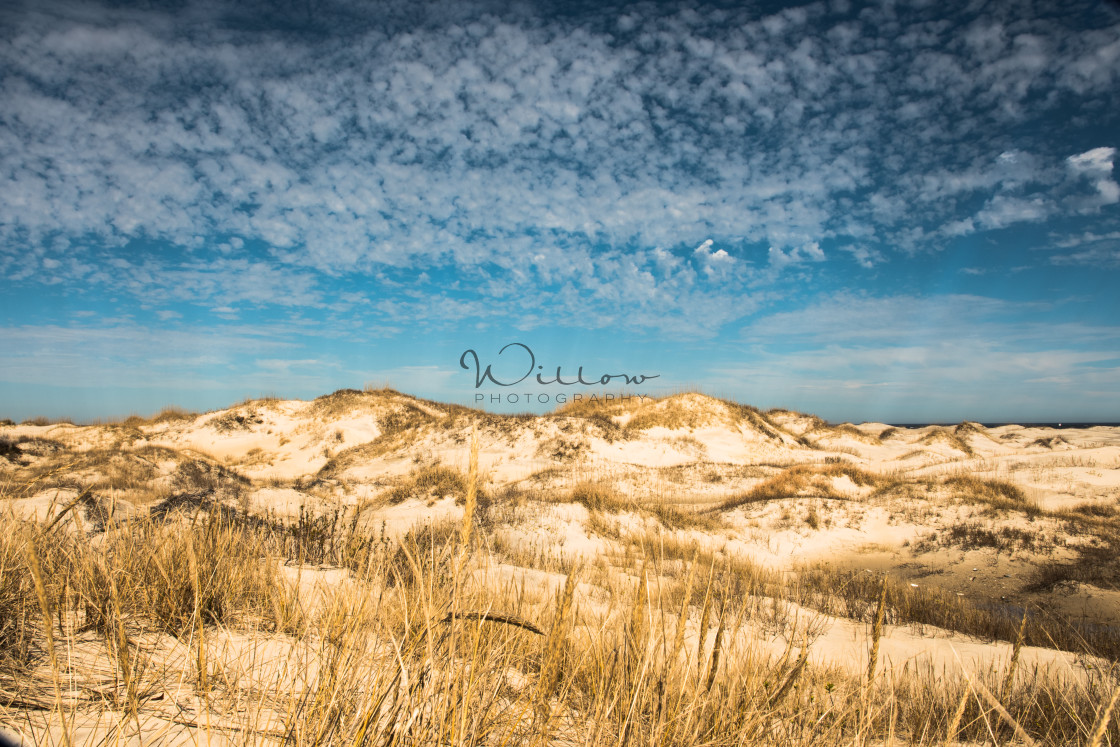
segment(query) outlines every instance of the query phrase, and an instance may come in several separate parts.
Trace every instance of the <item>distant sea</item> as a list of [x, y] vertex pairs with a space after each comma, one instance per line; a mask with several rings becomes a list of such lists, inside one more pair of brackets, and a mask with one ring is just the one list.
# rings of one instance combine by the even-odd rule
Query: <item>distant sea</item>
[[[1011, 424], [1032, 428], [1075, 429], [1082, 429], [1100, 426], [1111, 427], [1120, 427], [1120, 422], [1064, 422], [1009, 422], [991, 423], [985, 422], [980, 424], [986, 428], [993, 428]], [[946, 427], [959, 425], [957, 423], [890, 423], [893, 427], [914, 428], [921, 428], [931, 426], [941, 426]]]

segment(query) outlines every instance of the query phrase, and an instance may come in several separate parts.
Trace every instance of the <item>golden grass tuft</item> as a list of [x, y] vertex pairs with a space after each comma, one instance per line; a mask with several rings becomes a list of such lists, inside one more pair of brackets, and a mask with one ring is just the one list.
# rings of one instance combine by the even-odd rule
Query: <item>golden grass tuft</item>
[[945, 479], [944, 484], [951, 492], [951, 497], [962, 502], [986, 505], [994, 509], [999, 509], [1021, 511], [1030, 515], [1037, 515], [1042, 512], [1037, 504], [1029, 501], [1021, 489], [1016, 486], [1004, 481], [982, 478], [970, 475], [959, 475]]
[[471, 489], [477, 490], [477, 486], [472, 483], [459, 471], [442, 465], [431, 465], [415, 469], [399, 484], [392, 488], [385, 496], [390, 503], [398, 503], [411, 498], [428, 501], [441, 499], [451, 495], [458, 502], [463, 502]]
[[961, 436], [946, 428], [942, 427], [934, 427], [931, 431], [922, 437], [918, 442], [924, 445], [944, 444], [969, 456], [974, 455], [974, 449]]
[[573, 486], [568, 495], [569, 502], [583, 504], [591, 512], [602, 512], [607, 511], [615, 513], [627, 511], [636, 511], [638, 508], [636, 503], [607, 485], [603, 483], [588, 480], [584, 480]]
[[721, 505], [721, 509], [728, 510], [746, 504], [800, 497], [814, 497], [838, 499], [845, 498], [832, 487], [833, 478], [847, 477], [858, 486], [878, 487], [887, 484], [888, 480], [881, 476], [868, 472], [848, 463], [834, 463], [825, 465], [795, 465], [760, 483], [742, 495], [728, 499]]

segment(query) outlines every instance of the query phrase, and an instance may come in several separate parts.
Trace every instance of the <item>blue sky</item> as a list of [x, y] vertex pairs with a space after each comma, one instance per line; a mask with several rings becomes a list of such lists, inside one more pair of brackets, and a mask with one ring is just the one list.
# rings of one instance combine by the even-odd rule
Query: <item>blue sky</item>
[[[657, 3], [291, 2], [90, 3], [37, 0], [0, 9], [0, 417], [69, 416], [78, 419], [152, 412], [169, 403], [202, 410], [263, 393], [304, 398], [373, 381], [426, 397], [472, 404], [476, 393], [548, 395], [604, 393], [618, 387], [481, 387], [458, 362], [468, 348], [509, 377], [525, 363], [511, 341], [529, 346], [545, 371], [658, 375], [635, 390], [652, 395], [694, 388], [764, 407], [787, 406], [835, 420], [935, 421], [1120, 420], [1120, 155], [1120, 5], [1100, 2]], [[503, 411], [526, 409], [522, 399], [488, 406]]]

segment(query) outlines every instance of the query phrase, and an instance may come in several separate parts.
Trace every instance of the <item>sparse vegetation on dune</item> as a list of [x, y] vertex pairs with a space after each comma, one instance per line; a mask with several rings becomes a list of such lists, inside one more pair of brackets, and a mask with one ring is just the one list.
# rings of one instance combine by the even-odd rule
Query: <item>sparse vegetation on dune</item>
[[701, 511], [685, 508], [662, 496], [651, 496], [638, 499], [624, 495], [605, 482], [583, 479], [566, 492], [556, 492], [549, 500], [581, 504], [602, 522], [603, 516], [629, 513], [654, 519], [663, 527], [669, 529], [688, 529], [697, 528], [709, 531], [715, 531], [725, 526], [720, 516], [706, 510]]
[[1046, 539], [1036, 531], [1030, 531], [1014, 526], [990, 527], [977, 522], [962, 522], [943, 528], [925, 543], [931, 546], [938, 544], [944, 547], [956, 547], [967, 551], [979, 548], [993, 548], [999, 551], [1011, 552], [1017, 550], [1033, 550], [1046, 543]]
[[848, 423], [841, 424], [828, 427], [828, 433], [831, 435], [851, 438], [865, 443], [876, 444], [881, 443], [881, 438], [877, 435], [867, 433]]
[[781, 408], [773, 408], [767, 411], [767, 416], [774, 420], [787, 421], [795, 421], [801, 424], [802, 428], [808, 430], [827, 430], [828, 426], [827, 422], [817, 416]]
[[789, 468], [757, 485], [745, 494], [726, 500], [720, 508], [727, 510], [748, 504], [798, 497], [814, 497], [844, 499], [849, 498], [835, 488], [834, 478], [847, 477], [854, 485], [864, 487], [877, 487], [887, 482], [886, 478], [866, 471], [848, 463], [832, 463], [820, 466], [798, 465]]
[[460, 502], [464, 501], [467, 491], [467, 483], [464, 475], [459, 471], [440, 465], [433, 465], [416, 469], [401, 482], [390, 490], [385, 498], [391, 503], [397, 503], [411, 498], [426, 501], [438, 500], [449, 496]]
[[555, 415], [580, 418], [599, 425], [603, 430], [605, 439], [623, 437], [631, 439], [640, 437], [642, 432], [657, 427], [675, 430], [685, 430], [722, 425], [736, 426], [743, 424], [777, 441], [798, 441], [797, 437], [787, 433], [766, 414], [756, 408], [729, 400], [712, 397], [696, 392], [687, 392], [660, 398], [631, 396], [625, 400], [620, 399], [570, 402], [557, 409]]
[[919, 443], [926, 445], [944, 445], [961, 452], [966, 455], [971, 456], [975, 453], [973, 447], [955, 432], [943, 427], [934, 427], [925, 435], [920, 439]]
[[958, 475], [945, 480], [945, 486], [951, 490], [953, 498], [968, 503], [980, 503], [998, 509], [1021, 511], [1030, 515], [1037, 515], [1041, 513], [1040, 507], [1028, 500], [1022, 490], [1016, 486], [1004, 481], [981, 478], [969, 475]]
[[1113, 631], [1098, 625], [1061, 619], [1040, 609], [1024, 609], [1011, 605], [981, 605], [931, 585], [916, 586], [863, 571], [841, 570], [824, 564], [801, 569], [796, 573], [791, 596], [798, 603], [829, 614], [870, 621], [885, 583], [887, 590], [886, 600], [887, 618], [892, 624], [930, 625], [987, 639], [1077, 652], [1115, 662], [1120, 660], [1120, 637]]
[[[1105, 491], [1120, 440], [1102, 432], [1092, 454], [1049, 455], [1037, 443], [999, 444], [972, 423], [932, 430], [832, 428], [812, 416], [754, 408], [693, 393], [658, 399], [574, 404], [546, 416], [502, 415], [417, 399], [383, 388], [338, 391], [310, 403], [251, 401], [203, 417], [179, 411], [101, 427], [7, 431], [0, 435], [0, 727], [39, 744], [230, 742], [239, 744], [530, 745], [952, 744], [1019, 743], [1100, 745], [1120, 743], [1120, 727], [1104, 707], [1119, 690], [1120, 636], [1111, 618], [1060, 612], [1063, 595], [1114, 590], [1120, 580], [1118, 503]], [[954, 586], [952, 565], [963, 558], [1002, 585]], [[923, 658], [950, 630], [971, 653], [960, 661]], [[1046, 484], [1077, 500], [1047, 503]], [[896, 527], [905, 527], [907, 543], [887, 544]]]
[[[1054, 559], [1039, 565], [1031, 587], [1038, 590], [1053, 590], [1069, 584], [1087, 584], [1100, 589], [1120, 590], [1120, 529], [1115, 520], [1115, 507], [1082, 504], [1065, 511], [1060, 511], [1053, 514], [1056, 518], [1065, 519], [1067, 536], [1076, 537], [1079, 541], [1071, 544], [1075, 556], [1068, 560]], [[1109, 508], [1113, 509], [1111, 513], [1106, 513]]]
[[977, 436], [985, 438], [989, 440], [993, 440], [985, 427], [978, 423], [969, 421], [964, 421], [953, 428], [953, 433], [963, 439], [973, 436]]
[[[365, 554], [350, 558], [351, 581], [324, 592], [313, 606], [280, 568], [283, 559], [300, 561], [311, 554], [306, 546], [281, 542], [274, 528], [226, 523], [216, 520], [170, 524], [136, 523], [96, 546], [26, 524], [8, 525], [0, 535], [0, 562], [6, 565], [0, 595], [4, 652], [3, 693], [21, 708], [4, 716], [8, 728], [60, 743], [65, 731], [99, 713], [112, 716], [97, 738], [189, 723], [202, 736], [205, 722], [255, 743], [541, 743], [698, 745], [848, 743], [892, 737], [915, 744], [941, 744], [948, 735], [969, 741], [1018, 731], [1046, 744], [1088, 743], [1104, 701], [1118, 684], [1108, 671], [1073, 683], [1027, 672], [1004, 688], [1005, 674], [994, 669], [946, 680], [919, 671], [888, 676], [874, 660], [882, 627], [922, 617], [976, 614], [946, 599], [926, 600], [868, 575], [805, 570], [793, 587], [773, 573], [684, 547], [673, 554], [660, 542], [631, 547], [632, 582], [604, 586], [592, 567], [557, 579], [555, 597], [487, 579], [485, 555], [465, 528], [449, 523], [419, 527], [395, 545], [368, 538]], [[874, 622], [867, 671], [860, 676], [810, 664], [818, 624], [789, 605], [805, 602]], [[251, 638], [270, 631], [269, 645], [289, 652], [291, 686], [276, 690]], [[783, 654], [766, 658], [752, 652], [751, 629], [780, 630], [790, 641]], [[49, 675], [41, 689], [11, 689], [43, 669], [79, 689], [52, 695]], [[110, 692], [89, 690], [90, 662], [79, 658], [93, 656], [112, 674]], [[1006, 637], [1029, 644], [1035, 628], [1007, 618]], [[190, 702], [206, 713], [187, 721], [167, 715], [170, 704]], [[593, 579], [610, 612], [599, 612], [582, 589]], [[74, 653], [67, 658], [47, 654], [65, 645]], [[1114, 722], [1104, 724], [1109, 740], [1120, 737]]]
[[192, 421], [199, 417], [199, 413], [173, 405], [165, 407], [155, 414], [147, 418], [137, 415], [132, 415], [120, 421], [119, 425], [127, 427], [133, 427]]
[[1053, 436], [1049, 437], [1036, 438], [1031, 444], [1033, 446], [1037, 446], [1049, 449], [1058, 448], [1064, 446], [1068, 446], [1069, 442], [1063, 436]]
[[175, 406], [169, 406], [162, 409], [148, 420], [148, 422], [154, 424], [174, 422], [189, 421], [193, 420], [199, 416], [199, 413]]

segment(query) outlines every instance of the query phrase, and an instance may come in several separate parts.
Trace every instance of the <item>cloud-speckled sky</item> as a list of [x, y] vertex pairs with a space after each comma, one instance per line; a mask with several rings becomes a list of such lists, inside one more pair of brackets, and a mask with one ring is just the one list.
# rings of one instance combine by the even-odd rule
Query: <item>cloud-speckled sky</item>
[[[201, 410], [262, 393], [307, 397], [371, 381], [432, 398], [473, 403], [476, 380], [458, 361], [468, 347], [489, 363], [509, 341], [529, 345], [546, 371], [659, 374], [639, 391], [656, 393], [694, 387], [764, 407], [786, 406], [837, 419], [894, 421], [1120, 420], [1120, 191], [1116, 170], [1120, 134], [1120, 5], [1104, 2], [758, 2], [520, 3], [315, 0], [110, 3], [35, 0], [0, 10], [0, 417], [121, 415], [176, 404]], [[536, 385], [525, 392], [555, 395], [562, 387]]]

